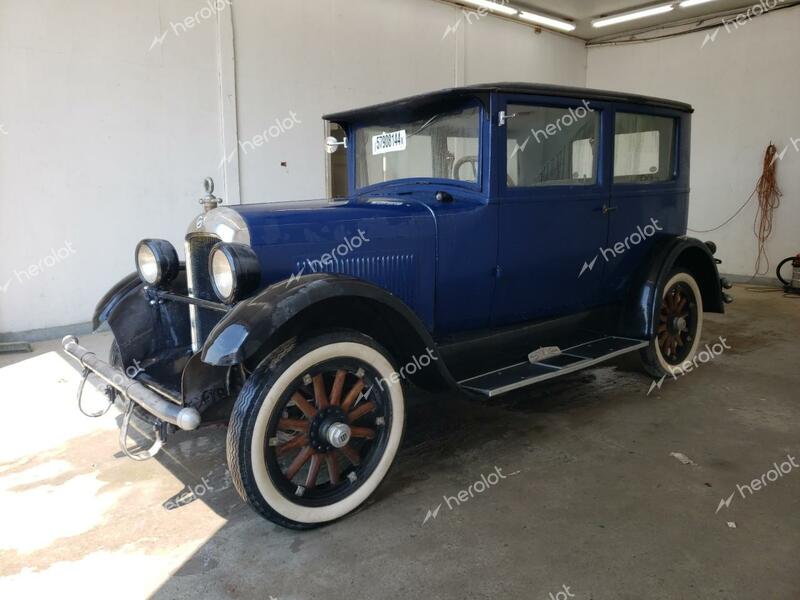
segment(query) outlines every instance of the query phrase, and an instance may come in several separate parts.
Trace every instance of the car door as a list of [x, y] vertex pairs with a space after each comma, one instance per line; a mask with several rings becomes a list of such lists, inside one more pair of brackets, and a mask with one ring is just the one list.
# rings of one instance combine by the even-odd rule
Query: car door
[[579, 312], [601, 303], [599, 292], [603, 274], [598, 254], [608, 237], [608, 219], [606, 211], [610, 196], [604, 160], [608, 150], [603, 146], [607, 127], [606, 104], [584, 100], [522, 96], [508, 96], [499, 98], [494, 128], [496, 165], [497, 201], [499, 213], [497, 275], [492, 321], [496, 326]]
[[685, 235], [689, 192], [688, 154], [689, 150], [689, 120], [685, 113], [636, 105], [615, 107], [613, 114], [613, 165], [611, 192], [609, 240], [607, 247], [601, 254], [604, 270], [603, 294], [610, 301], [616, 301], [625, 296], [630, 286], [631, 279], [647, 259], [661, 236]]

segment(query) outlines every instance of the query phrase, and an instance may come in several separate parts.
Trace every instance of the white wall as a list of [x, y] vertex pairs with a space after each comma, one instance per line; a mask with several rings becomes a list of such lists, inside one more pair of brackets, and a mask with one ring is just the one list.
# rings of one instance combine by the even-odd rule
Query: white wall
[[[216, 21], [206, 21], [178, 36], [170, 30], [162, 44], [149, 49], [156, 35], [196, 11], [200, 3], [192, 0], [0, 0], [0, 123], [8, 134], [0, 133], [0, 332], [19, 331], [89, 321], [96, 302], [113, 283], [133, 270], [133, 245], [143, 237], [163, 237], [178, 245], [192, 216], [197, 213], [204, 175], [215, 173], [221, 152], [218, 106]], [[55, 265], [47, 257], [54, 248], [67, 258]], [[29, 278], [24, 271], [42, 261], [43, 271]]]
[[[761, 172], [763, 155], [770, 140], [782, 151], [794, 139], [800, 138], [800, 78], [797, 71], [800, 54], [800, 9], [788, 9], [756, 19], [730, 32], [721, 28], [714, 41], [702, 47], [706, 33], [697, 33], [645, 44], [589, 48], [587, 86], [648, 94], [686, 101], [694, 105], [692, 152], [692, 189], [689, 222], [692, 229], [700, 230], [715, 227], [732, 215], [751, 193]], [[792, 145], [778, 166], [778, 179], [784, 193], [783, 203], [776, 213], [775, 228], [768, 248], [772, 275], [777, 262], [800, 251], [800, 153]], [[757, 252], [753, 228], [756, 206], [755, 201], [729, 225], [716, 232], [692, 235], [719, 243], [722, 272], [752, 276]]]
[[[428, 0], [233, 0], [234, 36], [221, 34], [216, 15], [176, 34], [173, 26], [207, 6], [203, 0], [0, 0], [0, 240], [0, 334], [87, 321], [97, 300], [115, 280], [132, 270], [133, 245], [144, 236], [169, 238], [179, 249], [186, 225], [198, 211], [201, 178], [211, 173], [221, 182], [224, 147], [219, 96], [237, 100], [238, 137], [245, 142], [293, 112], [302, 123], [232, 160], [241, 170], [242, 202], [255, 202], [324, 196], [323, 113], [455, 85], [508, 80], [584, 85], [587, 79], [587, 54], [582, 42], [488, 16], [466, 18], [459, 8]], [[691, 227], [699, 230], [722, 222], [746, 199], [759, 175], [764, 147], [772, 139], [781, 149], [800, 136], [800, 79], [795, 74], [800, 48], [800, 9], [759, 18], [701, 48], [703, 33], [640, 45], [590, 49], [588, 53], [588, 85], [663, 96], [692, 102], [697, 110], [694, 121]], [[790, 147], [778, 170], [785, 197], [769, 249], [773, 262], [798, 251], [800, 224], [800, 153]], [[752, 205], [731, 225], [707, 237], [719, 242], [724, 271], [750, 275], [755, 255]], [[236, 90], [231, 87], [232, 72], [218, 73], [218, 45], [225, 57], [236, 51]], [[51, 249], [68, 257], [52, 266]], [[44, 268], [31, 277], [23, 273], [38, 263]]]
[[[322, 114], [458, 85], [507, 80], [585, 85], [586, 50], [582, 41], [549, 33], [536, 34], [531, 27], [473, 13], [468, 17], [457, 7], [429, 0], [294, 0], [290, 1], [236, 0], [233, 11], [236, 49], [239, 139], [245, 143], [294, 111], [301, 123], [258, 146], [239, 151], [242, 199], [245, 203], [318, 197], [325, 196], [325, 164]], [[448, 26], [456, 28], [455, 33], [446, 34]]]
[[[197, 211], [203, 176], [212, 174], [220, 185], [224, 174], [219, 160], [236, 146], [222, 141], [217, 44], [224, 55], [236, 52], [236, 90], [231, 89], [232, 73], [222, 70], [225, 101], [237, 96], [239, 139], [245, 142], [294, 112], [302, 123], [231, 160], [241, 168], [241, 200], [247, 202], [300, 199], [325, 195], [325, 160], [321, 114], [455, 85], [506, 79], [584, 85], [587, 53], [580, 41], [488, 17], [467, 19], [458, 8], [429, 0], [233, 0], [234, 38], [218, 27], [217, 18], [200, 18], [192, 28], [172, 27], [206, 7], [206, 0], [0, 0], [0, 240], [0, 334], [88, 321], [96, 302], [111, 284], [132, 270], [134, 243], [146, 236], [172, 240], [181, 253], [184, 229]], [[76, 253], [29, 279], [22, 272], [68, 242]], [[455, 33], [445, 36], [446, 28], [462, 20]], [[150, 46], [165, 31], [163, 42]]]

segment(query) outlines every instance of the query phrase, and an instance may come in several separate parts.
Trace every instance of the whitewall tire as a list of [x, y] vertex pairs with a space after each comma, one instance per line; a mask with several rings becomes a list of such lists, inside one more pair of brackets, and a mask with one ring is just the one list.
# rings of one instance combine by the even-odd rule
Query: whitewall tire
[[663, 287], [654, 325], [654, 334], [648, 347], [641, 351], [642, 364], [646, 371], [655, 377], [672, 374], [678, 370], [682, 364], [693, 359], [700, 345], [703, 325], [703, 305], [701, 292], [693, 275], [686, 270], [677, 270], [671, 273]]
[[283, 526], [302, 529], [318, 526], [338, 519], [357, 509], [375, 490], [386, 475], [398, 451], [404, 430], [405, 404], [402, 386], [386, 353], [374, 340], [356, 332], [338, 332], [320, 336], [301, 343], [288, 342], [270, 354], [247, 381], [235, 404], [228, 433], [228, 460], [234, 484], [245, 501], [266, 518]]

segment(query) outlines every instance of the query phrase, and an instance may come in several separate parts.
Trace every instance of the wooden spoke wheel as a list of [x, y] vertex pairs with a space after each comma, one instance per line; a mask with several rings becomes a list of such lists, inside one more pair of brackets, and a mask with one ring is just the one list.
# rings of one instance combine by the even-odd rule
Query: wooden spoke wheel
[[702, 297], [696, 281], [688, 271], [678, 270], [671, 274], [664, 285], [661, 303], [656, 314], [654, 335], [649, 347], [642, 351], [641, 358], [646, 371], [655, 377], [672, 373], [686, 361], [693, 358], [698, 348], [702, 331], [703, 313]]
[[693, 290], [684, 282], [678, 282], [666, 291], [659, 314], [659, 320], [657, 328], [658, 342], [662, 355], [669, 364], [678, 365], [685, 360], [694, 343], [695, 327], [697, 305]]
[[[316, 366], [294, 381], [285, 393], [278, 418], [272, 423], [268, 433], [266, 453], [269, 473], [285, 494], [294, 496], [296, 502], [312, 505], [338, 498], [355, 484], [367, 477], [385, 440], [387, 419], [391, 420], [391, 411], [380, 385], [367, 383], [370, 365], [350, 359], [329, 361]], [[369, 380], [376, 381], [376, 373]]]
[[284, 526], [303, 529], [313, 527], [339, 518], [354, 510], [369, 497], [384, 477], [395, 456], [402, 436], [405, 409], [403, 391], [385, 351], [367, 336], [354, 332], [344, 332], [317, 337], [298, 345], [288, 343], [274, 351], [254, 372], [243, 388], [234, 408], [228, 433], [228, 459], [235, 487], [246, 501], [265, 517]]

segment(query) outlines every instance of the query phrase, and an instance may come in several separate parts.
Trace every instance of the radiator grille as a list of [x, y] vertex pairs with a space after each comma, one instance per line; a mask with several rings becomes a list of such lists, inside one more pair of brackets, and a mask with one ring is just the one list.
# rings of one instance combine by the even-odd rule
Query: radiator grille
[[[213, 289], [208, 266], [211, 249], [220, 241], [217, 237], [213, 236], [195, 234], [188, 238], [186, 244], [187, 254], [186, 263], [190, 297], [207, 300], [219, 301]], [[214, 327], [221, 319], [223, 315], [219, 312], [191, 305], [190, 309], [192, 326], [192, 342], [194, 351], [198, 351]]]

